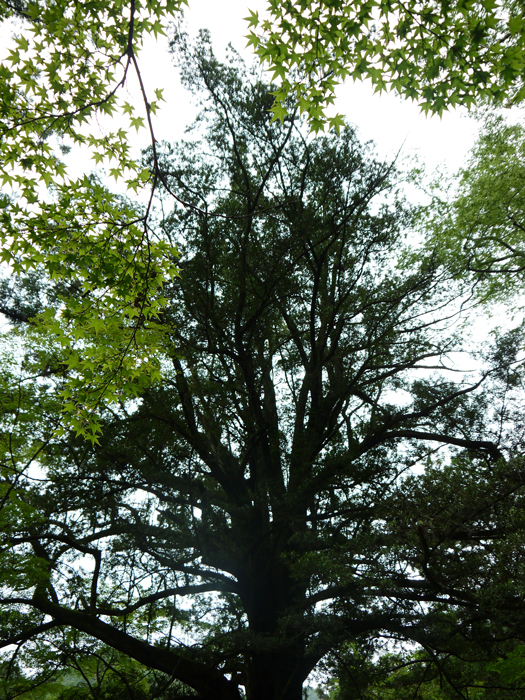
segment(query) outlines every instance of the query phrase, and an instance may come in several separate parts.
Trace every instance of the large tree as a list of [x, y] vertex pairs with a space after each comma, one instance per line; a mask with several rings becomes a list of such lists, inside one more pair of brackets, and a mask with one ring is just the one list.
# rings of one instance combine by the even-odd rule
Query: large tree
[[[175, 201], [191, 207], [181, 190], [168, 186], [154, 156], [146, 169], [132, 155], [128, 130], [145, 129], [156, 155], [154, 116], [162, 100], [162, 88], [144, 83], [140, 67], [140, 51], [146, 36], [164, 34], [168, 22], [180, 16], [185, 0], [91, 0], [4, 0], [0, 5], [1, 30], [15, 29], [11, 44], [0, 62], [0, 225], [1, 259], [18, 271], [44, 266], [48, 275], [81, 289], [82, 294], [64, 301], [67, 314], [40, 316], [38, 324], [61, 341], [82, 380], [64, 385], [63, 411], [78, 433], [95, 440], [99, 430], [95, 410], [100, 403], [115, 401], [119, 394], [131, 395], [157, 371], [148, 360], [160, 347], [154, 317], [165, 301], [163, 282], [177, 272], [175, 252], [162, 246], [149, 224], [152, 198], [158, 189], [169, 190]], [[274, 112], [281, 119], [293, 103], [307, 111], [314, 130], [325, 126], [324, 107], [332, 101], [335, 87], [346, 77], [369, 77], [379, 89], [390, 85], [403, 94], [420, 100], [424, 109], [439, 112], [458, 103], [470, 105], [479, 97], [518, 103], [523, 97], [524, 29], [522, 0], [509, 0], [500, 7], [492, 0], [422, 3], [320, 1], [269, 1], [266, 19], [248, 39], [281, 80]], [[128, 192], [129, 198], [116, 197], [107, 186], [89, 175], [72, 176], [60, 151], [72, 147], [86, 153]], [[140, 108], [123, 93], [132, 74], [140, 87]], [[339, 129], [343, 119], [338, 114], [327, 122]], [[78, 352], [79, 346], [90, 345], [90, 356]], [[259, 25], [258, 14], [251, 12], [250, 25]], [[138, 327], [138, 310], [149, 322]], [[100, 343], [100, 328], [106, 329], [105, 341]], [[287, 108], [286, 95], [294, 96]], [[99, 369], [92, 374], [91, 363]]]
[[[415, 214], [399, 195], [396, 164], [378, 162], [370, 145], [360, 145], [353, 129], [312, 141], [295, 113], [280, 125], [268, 118], [269, 88], [234, 59], [228, 67], [217, 63], [204, 37], [194, 50], [179, 44], [184, 83], [200, 97], [203, 109], [194, 140], [167, 147], [159, 161], [165, 181], [182, 191], [193, 208], [159, 209], [158, 236], [182, 251], [180, 277], [165, 289], [167, 303], [158, 322], [162, 327], [161, 382], [142, 391], [137, 401], [102, 413], [103, 432], [98, 446], [90, 446], [65, 432], [58, 438], [57, 398], [66, 369], [51, 342], [28, 347], [22, 368], [15, 357], [3, 380], [2, 505], [0, 624], [7, 652], [34, 668], [45, 653], [69, 660], [80, 640], [93, 639], [180, 683], [204, 700], [300, 700], [304, 681], [320, 661], [350, 641], [360, 644], [383, 638], [410, 641], [441, 652], [462, 654], [466, 638], [485, 648], [501, 638], [523, 638], [523, 560], [516, 556], [523, 540], [523, 466], [519, 425], [518, 332], [505, 336], [484, 354], [485, 369], [462, 368], [453, 359], [469, 349], [464, 323], [469, 304], [468, 289], [452, 277], [436, 251], [410, 251]], [[54, 287], [33, 277], [3, 286], [2, 308], [20, 327], [22, 342], [33, 307], [53, 305]]]

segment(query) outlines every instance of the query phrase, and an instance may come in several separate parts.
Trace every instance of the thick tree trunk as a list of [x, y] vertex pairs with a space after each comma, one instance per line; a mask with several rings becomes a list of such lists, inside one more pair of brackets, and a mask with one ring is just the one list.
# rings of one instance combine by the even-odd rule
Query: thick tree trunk
[[246, 658], [246, 688], [247, 700], [302, 700], [302, 687], [305, 677], [305, 666], [304, 662], [305, 644], [302, 621], [306, 589], [305, 585], [292, 577], [279, 552], [270, 552], [261, 547], [255, 556], [249, 558], [241, 586], [243, 600], [253, 638], [251, 653]]
[[300, 660], [291, 648], [288, 653], [284, 651], [280, 654], [257, 654], [248, 662], [246, 690], [247, 700], [302, 700], [303, 679], [300, 666]]

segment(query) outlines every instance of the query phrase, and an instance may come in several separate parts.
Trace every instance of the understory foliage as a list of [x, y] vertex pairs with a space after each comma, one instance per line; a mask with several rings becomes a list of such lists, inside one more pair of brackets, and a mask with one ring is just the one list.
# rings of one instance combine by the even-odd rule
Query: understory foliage
[[[63, 377], [53, 344], [23, 345], [34, 310], [55, 308], [56, 286], [43, 275], [22, 276], [2, 288], [2, 308], [10, 318], [18, 317], [19, 355], [11, 360], [2, 379], [0, 613], [5, 697], [15, 700], [18, 682], [60, 682], [66, 670], [83, 668], [88, 682], [97, 663], [111, 663], [128, 680], [120, 686], [126, 700], [137, 700], [145, 668], [158, 685], [158, 697], [227, 700], [300, 700], [309, 673], [343, 664], [348, 648], [381, 655], [390, 644], [407, 642], [425, 654], [431, 680], [455, 659], [476, 663], [501, 657], [525, 640], [523, 415], [519, 328], [487, 343], [475, 357], [467, 324], [472, 298], [468, 274], [458, 280], [437, 249], [420, 247], [414, 255], [418, 214], [402, 198], [403, 176], [393, 163], [382, 163], [352, 129], [317, 139], [307, 137], [308, 126], [292, 110], [282, 124], [270, 120], [270, 89], [233, 54], [227, 66], [216, 61], [204, 34], [196, 46], [174, 42], [184, 83], [200, 101], [203, 113], [186, 141], [145, 153], [144, 167], [156, 156], [163, 180], [193, 206], [173, 208], [169, 197], [157, 202], [156, 231], [160, 241], [180, 251], [180, 276], [164, 284], [165, 306], [158, 320], [162, 333], [156, 357], [162, 381], [140, 389], [136, 400], [102, 411], [100, 444], [92, 446], [61, 427], [59, 407]], [[371, 680], [366, 678], [344, 697], [362, 697]], [[94, 685], [92, 697], [103, 697], [103, 685]]]
[[364, 700], [452, 700], [463, 698], [470, 700], [513, 700], [522, 697], [525, 677], [525, 663], [524, 646], [501, 642], [496, 656], [494, 647], [488, 654], [472, 656], [472, 649], [466, 644], [462, 655], [456, 656], [427, 649], [409, 653], [386, 653], [374, 659], [374, 648], [348, 644], [338, 654], [336, 674], [319, 695], [322, 700], [348, 700], [355, 697]]
[[63, 648], [56, 648], [53, 654], [47, 646], [42, 653], [31, 659], [31, 663], [41, 666], [43, 670], [35, 675], [34, 669], [23, 668], [23, 657], [3, 663], [0, 669], [0, 691], [3, 698], [20, 698], [24, 700], [153, 700], [174, 700], [180, 697], [181, 684], [161, 673], [148, 669], [124, 654], [88, 639], [77, 632], [67, 634], [67, 651]]

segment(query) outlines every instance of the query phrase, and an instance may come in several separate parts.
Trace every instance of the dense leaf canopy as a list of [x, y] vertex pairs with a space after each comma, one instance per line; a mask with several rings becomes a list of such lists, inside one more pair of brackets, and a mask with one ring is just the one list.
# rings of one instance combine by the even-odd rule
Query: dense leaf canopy
[[[0, 225], [1, 259], [16, 272], [43, 269], [47, 276], [62, 283], [61, 308], [35, 318], [35, 334], [53, 335], [62, 348], [61, 366], [66, 367], [61, 404], [71, 427], [95, 442], [100, 431], [96, 408], [125, 396], [131, 397], [158, 376], [157, 354], [163, 342], [158, 317], [166, 301], [162, 286], [177, 273], [177, 253], [149, 225], [154, 192], [165, 188], [182, 207], [193, 206], [183, 193], [163, 178], [156, 152], [154, 116], [162, 99], [162, 89], [143, 84], [139, 54], [146, 36], [163, 34], [170, 19], [178, 17], [187, 0], [88, 0], [5, 0], [0, 6], [2, 28], [16, 31], [0, 63]], [[523, 98], [523, 41], [525, 29], [522, 1], [514, 0], [499, 6], [491, 0], [429, 4], [385, 2], [278, 2], [270, 1], [268, 17], [262, 22], [251, 12], [249, 41], [281, 82], [273, 111], [281, 120], [296, 105], [309, 115], [310, 126], [316, 131], [325, 125], [324, 107], [332, 101], [334, 88], [346, 77], [369, 77], [379, 90], [390, 85], [403, 94], [419, 100], [425, 110], [439, 111], [457, 104], [471, 105], [478, 97], [517, 103]], [[73, 178], [61, 153], [72, 148], [74, 153], [89, 153], [128, 196], [117, 196], [109, 190], [106, 180], [85, 174]], [[146, 168], [132, 156], [128, 130], [147, 130], [154, 155]], [[141, 108], [125, 97], [122, 89], [133, 75], [139, 85]], [[341, 115], [327, 119], [330, 126], [341, 128]]]
[[[101, 444], [92, 447], [65, 431], [58, 436], [61, 377], [53, 363], [54, 345], [26, 348], [23, 366], [13, 359], [3, 379], [0, 630], [7, 653], [25, 668], [37, 669], [47, 655], [70, 663], [79, 650], [102, 644], [179, 683], [172, 697], [193, 693], [204, 700], [298, 700], [307, 675], [346, 644], [380, 645], [381, 640], [410, 641], [438, 654], [463, 655], [466, 641], [474, 658], [502, 640], [523, 641], [523, 419], [519, 353], [522, 341], [519, 329], [505, 335], [475, 359], [469, 356], [469, 288], [444, 265], [438, 250], [416, 250], [412, 230], [418, 216], [400, 196], [396, 164], [380, 162], [349, 126], [339, 137], [307, 138], [308, 125], [292, 112], [282, 125], [269, 119], [270, 89], [233, 56], [230, 65], [218, 64], [204, 35], [195, 48], [176, 42], [184, 82], [201, 100], [203, 111], [190, 140], [147, 153], [144, 166], [156, 157], [166, 186], [178, 188], [192, 208], [169, 208], [164, 198], [156, 209], [159, 240], [181, 251], [180, 277], [165, 285], [162, 340], [156, 355], [163, 381], [140, 390], [138, 400], [103, 412]], [[3, 287], [2, 306], [12, 317], [31, 318], [31, 304], [54, 308], [53, 283], [38, 274]]]

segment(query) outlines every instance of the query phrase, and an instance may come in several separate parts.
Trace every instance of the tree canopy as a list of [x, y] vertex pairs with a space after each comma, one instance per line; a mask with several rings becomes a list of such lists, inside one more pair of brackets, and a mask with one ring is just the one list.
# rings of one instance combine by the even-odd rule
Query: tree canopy
[[340, 127], [342, 116], [337, 114], [327, 119], [325, 109], [334, 102], [335, 89], [347, 78], [371, 80], [378, 91], [392, 88], [401, 95], [418, 101], [424, 111], [439, 113], [457, 105], [471, 106], [482, 100], [504, 104], [520, 103], [525, 96], [525, 9], [522, 0], [512, 0], [499, 3], [494, 0], [440, 0], [432, 2], [386, 0], [351, 2], [344, 0], [285, 0], [269, 0], [267, 11], [261, 19], [255, 11], [248, 18], [253, 28], [248, 40], [280, 81], [273, 110], [276, 117], [282, 118], [287, 112], [285, 100], [288, 96], [309, 115], [312, 128], [317, 131], [326, 125]]
[[[434, 654], [463, 657], [467, 645], [472, 661], [504, 642], [523, 641], [523, 422], [519, 328], [502, 336], [480, 354], [469, 356], [469, 287], [444, 264], [439, 249], [414, 251], [413, 227], [419, 216], [403, 199], [396, 164], [378, 161], [370, 144], [361, 144], [352, 128], [314, 140], [294, 109], [282, 125], [269, 119], [270, 88], [234, 56], [228, 66], [217, 62], [204, 35], [195, 48], [176, 42], [184, 83], [200, 99], [203, 111], [189, 140], [152, 149], [144, 156], [145, 169], [156, 158], [163, 180], [193, 206], [168, 208], [166, 197], [152, 209], [159, 241], [180, 251], [180, 276], [166, 282], [157, 357], [161, 382], [139, 388], [137, 399], [101, 411], [101, 444], [91, 446], [61, 425], [59, 406], [63, 379], [54, 343], [21, 347], [22, 365], [13, 357], [2, 379], [2, 435], [0, 632], [7, 655], [4, 675], [18, 663], [36, 673], [48, 658], [72, 660], [85, 642], [108, 647], [178, 683], [171, 697], [210, 700], [299, 700], [306, 677], [344, 646], [409, 641]], [[19, 322], [22, 341], [35, 308], [53, 309], [76, 288], [61, 289], [41, 271], [3, 286], [2, 309]]]
[[500, 115], [491, 115], [485, 122], [469, 160], [456, 179], [457, 190], [452, 194], [446, 191], [448, 183], [437, 183], [437, 189], [445, 192], [439, 195], [431, 208], [429, 229], [436, 245], [441, 245], [444, 256], [457, 275], [468, 275], [477, 281], [477, 294], [484, 300], [521, 304], [520, 298], [523, 291], [523, 274], [525, 267], [524, 233], [525, 229], [525, 131], [522, 125], [506, 123]]
[[349, 645], [338, 654], [338, 674], [328, 682], [327, 691], [323, 691], [320, 700], [346, 700], [357, 696], [365, 700], [456, 700], [460, 698], [474, 698], [478, 700], [514, 700], [522, 696], [525, 672], [525, 661], [522, 644], [513, 645], [506, 641], [499, 645], [500, 658], [492, 652], [479, 655], [475, 662], [465, 645], [466, 656], [452, 656], [445, 653], [436, 653], [432, 650], [421, 650], [394, 654], [390, 653], [374, 658], [374, 649]]
[[[157, 320], [166, 301], [163, 284], [177, 274], [177, 252], [157, 237], [149, 222], [154, 192], [164, 188], [184, 208], [192, 205], [177, 188], [169, 188], [158, 165], [153, 117], [162, 101], [162, 89], [143, 84], [139, 56], [145, 36], [163, 34], [169, 21], [180, 16], [185, 0], [92, 0], [80, 3], [67, 0], [7, 0], [0, 5], [0, 22], [18, 22], [14, 39], [0, 62], [0, 224], [1, 260], [17, 272], [43, 269], [48, 277], [62, 282], [60, 311], [41, 314], [35, 321], [35, 333], [53, 334], [62, 351], [61, 364], [70, 370], [64, 374], [62, 409], [77, 432], [95, 441], [100, 431], [96, 407], [135, 395], [140, 387], [158, 377], [158, 367], [153, 360], [162, 344], [162, 331]], [[251, 12], [249, 41], [281, 82], [274, 90], [277, 102], [266, 107], [281, 119], [296, 106], [305, 111], [314, 130], [343, 124], [340, 114], [325, 120], [324, 107], [333, 101], [333, 89], [346, 77], [368, 77], [380, 90], [389, 85], [404, 95], [419, 99], [424, 109], [438, 112], [457, 104], [471, 105], [479, 97], [515, 103], [523, 98], [523, 6], [517, 0], [498, 6], [493, 0], [441, 2], [434, 5], [364, 2], [353, 5], [339, 0], [272, 2], [268, 4], [269, 17], [260, 22], [256, 13]], [[119, 197], [109, 190], [106, 179], [91, 175], [71, 177], [62, 154], [71, 147], [89, 152], [96, 166], [103, 167], [127, 194]], [[147, 129], [154, 155], [146, 168], [131, 155], [128, 129]], [[138, 81], [142, 104], [141, 111], [122, 94], [132, 73]], [[94, 123], [98, 119], [113, 125], [101, 131]]]

